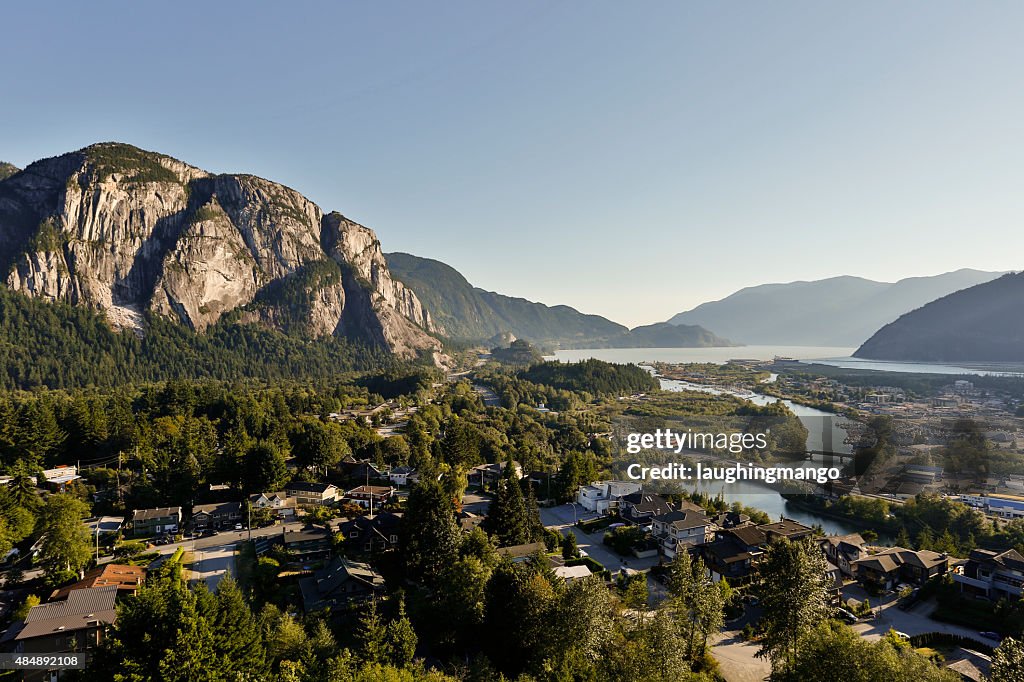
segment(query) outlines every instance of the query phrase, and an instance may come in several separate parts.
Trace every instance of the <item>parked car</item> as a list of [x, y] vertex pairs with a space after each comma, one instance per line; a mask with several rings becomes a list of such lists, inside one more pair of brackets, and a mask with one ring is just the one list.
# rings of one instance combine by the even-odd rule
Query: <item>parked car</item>
[[855, 614], [848, 610], [843, 608], [837, 608], [836, 612], [838, 616], [844, 620], [848, 623], [852, 624], [858, 622], [859, 618]]
[[234, 527], [235, 530], [238, 531], [243, 530], [243, 525], [240, 523], [236, 523]]
[[987, 639], [992, 640], [997, 642], [1001, 642], [1002, 636], [996, 632], [988, 631], [979, 632], [979, 635]]
[[200, 537], [212, 537], [218, 535], [218, 530], [210, 528], [203, 531], [200, 535]]

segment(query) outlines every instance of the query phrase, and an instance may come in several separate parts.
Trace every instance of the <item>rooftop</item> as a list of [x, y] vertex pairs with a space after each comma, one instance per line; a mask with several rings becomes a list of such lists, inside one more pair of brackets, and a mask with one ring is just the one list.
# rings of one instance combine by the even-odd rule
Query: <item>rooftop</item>
[[17, 635], [15, 639], [20, 641], [49, 635], [59, 632], [71, 632], [104, 624], [112, 624], [116, 618], [115, 602], [117, 590], [115, 585], [71, 590], [66, 600], [38, 605], [29, 610], [24, 627]]

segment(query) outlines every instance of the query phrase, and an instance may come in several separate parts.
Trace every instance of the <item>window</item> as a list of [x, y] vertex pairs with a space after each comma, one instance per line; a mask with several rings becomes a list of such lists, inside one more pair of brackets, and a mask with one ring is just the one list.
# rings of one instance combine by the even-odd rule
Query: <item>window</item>
[[355, 529], [353, 529], [350, 534], [350, 538], [355, 538], [359, 537], [359, 531]]
[[390, 538], [390, 542], [395, 545], [398, 541], [398, 536], [396, 535], [391, 535]]

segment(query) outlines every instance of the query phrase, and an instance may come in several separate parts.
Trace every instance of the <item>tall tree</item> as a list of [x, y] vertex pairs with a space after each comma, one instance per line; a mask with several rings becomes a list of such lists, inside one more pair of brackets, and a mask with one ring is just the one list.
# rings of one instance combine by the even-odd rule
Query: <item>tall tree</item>
[[403, 539], [403, 557], [407, 577], [433, 585], [448, 566], [452, 565], [457, 557], [461, 533], [456, 522], [453, 503], [437, 481], [427, 478], [420, 481], [410, 493], [402, 523]]
[[514, 466], [510, 460], [498, 482], [496, 492], [483, 525], [488, 532], [497, 538], [500, 547], [514, 546], [528, 543], [531, 539], [531, 525], [524, 496], [515, 472]]
[[218, 584], [215, 595], [215, 613], [213, 617], [213, 628], [214, 648], [219, 660], [218, 664], [228, 678], [244, 679], [246, 675], [258, 677], [266, 671], [266, 651], [257, 625], [249, 606], [237, 584], [231, 576], [227, 575]]
[[761, 567], [761, 600], [764, 611], [763, 619], [764, 635], [758, 655], [771, 658], [773, 669], [782, 670], [791, 665], [798, 655], [803, 642], [816, 626], [828, 617], [830, 598], [830, 581], [824, 556], [819, 549], [806, 540], [793, 542], [784, 539], [771, 544], [765, 554]]
[[77, 571], [86, 565], [90, 557], [90, 537], [82, 521], [90, 512], [87, 504], [67, 494], [57, 494], [49, 497], [40, 512], [38, 523], [43, 540], [40, 550], [40, 559], [46, 573], [51, 576], [62, 572]]

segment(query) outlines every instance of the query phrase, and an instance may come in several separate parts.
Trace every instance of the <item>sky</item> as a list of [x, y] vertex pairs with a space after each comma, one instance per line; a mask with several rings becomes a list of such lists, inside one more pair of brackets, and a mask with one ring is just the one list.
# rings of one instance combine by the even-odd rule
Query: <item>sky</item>
[[386, 251], [407, 252], [448, 262], [476, 286], [551, 304], [565, 304], [630, 325], [653, 323], [746, 286], [849, 274], [887, 281], [960, 269], [1020, 270], [1024, 259], [1024, 40], [1024, 4], [1011, 2], [820, 3], [554, 2], [468, 2], [194, 3], [21, 3], [5, 8], [0, 33], [0, 158], [18, 165], [111, 139], [166, 153], [213, 172], [251, 172], [296, 188], [327, 210], [336, 210], [376, 230]]

